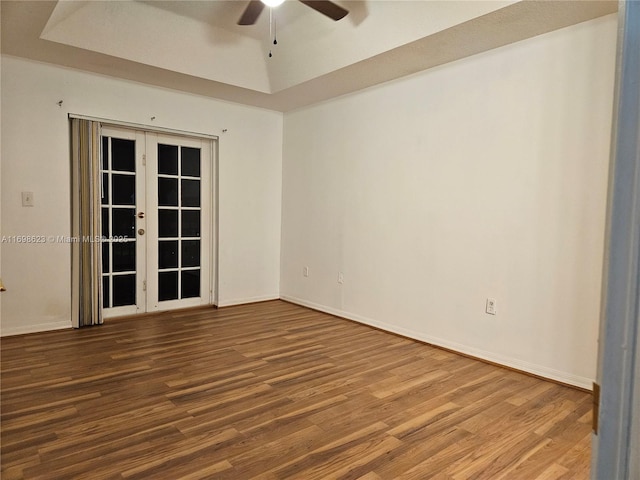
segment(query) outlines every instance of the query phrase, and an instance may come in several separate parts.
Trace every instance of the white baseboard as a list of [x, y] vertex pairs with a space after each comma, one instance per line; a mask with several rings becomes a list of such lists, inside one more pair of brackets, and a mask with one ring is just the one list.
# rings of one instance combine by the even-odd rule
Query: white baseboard
[[551, 380], [586, 389], [591, 390], [593, 379], [579, 376], [569, 373], [511, 358], [465, 345], [426, 335], [422, 333], [367, 318], [359, 315], [285, 295], [280, 295], [282, 300], [310, 308], [380, 329], [388, 332], [397, 334], [463, 354]]
[[[348, 312], [287, 295], [272, 294], [261, 296], [241, 298], [218, 302], [218, 307], [223, 307], [275, 300], [279, 299], [360, 323], [393, 333], [458, 352], [467, 355], [555, 381], [586, 389], [591, 390], [593, 379], [588, 378], [511, 358], [447, 340], [434, 337], [418, 332], [368, 318]], [[73, 328], [70, 321], [52, 322], [0, 329], [0, 337]]]
[[59, 321], [57, 322], [53, 322], [37, 324], [28, 325], [16, 327], [2, 328], [0, 331], [0, 337], [19, 335], [31, 333], [35, 333], [66, 329], [72, 329], [71, 321]]
[[[0, 328], [0, 337], [11, 336], [32, 333], [51, 331], [72, 328], [72, 325], [70, 321], [60, 321], [56, 322], [53, 322], [34, 324], [16, 327]], [[217, 307], [223, 307], [246, 304], [255, 303], [264, 301], [277, 300], [280, 298], [279, 294], [268, 295], [242, 298], [218, 302]]]
[[280, 299], [280, 294], [271, 294], [262, 296], [250, 297], [228, 300], [218, 301], [216, 307], [225, 307], [245, 304], [261, 302], [266, 301], [276, 300]]

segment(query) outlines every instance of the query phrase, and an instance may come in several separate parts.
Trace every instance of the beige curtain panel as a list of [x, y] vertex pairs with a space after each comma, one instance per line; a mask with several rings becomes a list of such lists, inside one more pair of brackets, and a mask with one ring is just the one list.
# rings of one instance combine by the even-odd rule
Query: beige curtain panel
[[101, 252], [100, 195], [100, 123], [72, 117], [71, 122], [72, 199], [72, 235], [75, 241], [71, 243], [72, 251], [72, 323], [74, 328], [102, 324]]

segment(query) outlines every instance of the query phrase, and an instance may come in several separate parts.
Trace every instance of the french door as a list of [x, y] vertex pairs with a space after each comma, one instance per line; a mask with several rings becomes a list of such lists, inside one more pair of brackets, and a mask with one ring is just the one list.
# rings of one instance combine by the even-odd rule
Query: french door
[[212, 210], [211, 177], [212, 149], [210, 140], [107, 127], [102, 128], [101, 195], [103, 315], [107, 317], [187, 307], [211, 303], [212, 294], [211, 287], [211, 214]]

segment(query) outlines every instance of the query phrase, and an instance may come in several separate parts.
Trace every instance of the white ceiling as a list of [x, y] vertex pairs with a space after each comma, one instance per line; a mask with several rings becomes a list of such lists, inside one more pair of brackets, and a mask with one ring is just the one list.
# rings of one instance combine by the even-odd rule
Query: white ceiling
[[274, 11], [278, 44], [273, 46], [270, 35], [269, 9], [265, 9], [254, 27], [235, 25], [247, 4], [245, 0], [205, 1], [106, 0], [17, 1], [1, 0], [2, 53], [28, 58], [265, 108], [286, 111], [361, 89], [448, 62], [616, 11], [617, 1], [577, 0], [556, 1], [478, 0], [335, 0], [351, 12], [336, 23], [296, 0], [288, 0]]

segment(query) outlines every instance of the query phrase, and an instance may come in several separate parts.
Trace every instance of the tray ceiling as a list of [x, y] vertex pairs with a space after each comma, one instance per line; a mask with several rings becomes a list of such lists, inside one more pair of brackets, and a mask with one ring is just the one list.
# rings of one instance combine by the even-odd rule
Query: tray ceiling
[[274, 11], [278, 44], [271, 43], [268, 8], [254, 26], [235, 25], [246, 5], [246, 1], [164, 1], [142, 0], [116, 1], [3, 1], [1, 7], [3, 53], [265, 108], [287, 111], [394, 79], [481, 52], [616, 11], [618, 2], [582, 0], [557, 1], [473, 0], [399, 0], [335, 1], [351, 12], [344, 19], [334, 22], [297, 1], [289, 0]]

